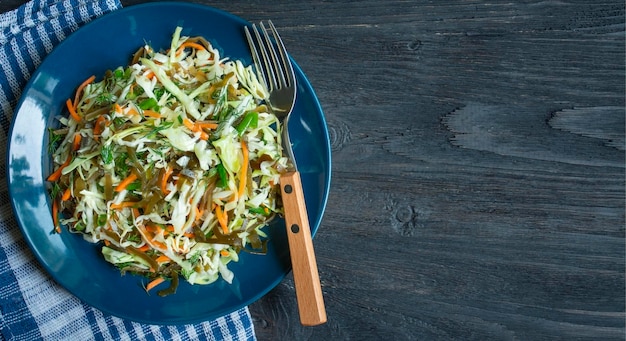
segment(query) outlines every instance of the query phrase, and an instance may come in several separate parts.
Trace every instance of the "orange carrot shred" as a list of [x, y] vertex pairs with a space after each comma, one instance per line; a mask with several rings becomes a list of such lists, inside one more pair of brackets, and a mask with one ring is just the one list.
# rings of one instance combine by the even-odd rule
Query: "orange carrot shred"
[[185, 43], [181, 44], [176, 52], [176, 55], [180, 55], [184, 49], [188, 47], [193, 48], [197, 50], [205, 50], [205, 47], [200, 44], [192, 42], [183, 42]]
[[52, 205], [52, 215], [54, 227], [56, 232], [59, 233], [61, 232], [59, 224], [58, 215], [59, 211], [58, 204], [58, 200], [56, 199], [54, 199]]
[[72, 105], [75, 110], [77, 108], [80, 96], [83, 90], [88, 84], [92, 83], [95, 79], [95, 75], [93, 75], [87, 79], [82, 83], [81, 83], [77, 89], [75, 96], [74, 101]]
[[160, 242], [156, 241], [151, 241], [151, 242], [156, 248], [157, 249], [161, 251], [163, 250], [167, 250], [167, 246], [164, 244]]
[[127, 187], [139, 177], [133, 172], [128, 177], [123, 180], [116, 186], [114, 190], [117, 192], [121, 192], [123, 190]]
[[196, 121], [195, 126], [200, 128], [203, 129], [217, 129], [218, 125], [217, 123], [209, 122], [197, 122]]
[[224, 234], [228, 234], [228, 228], [227, 219], [224, 213], [223, 213], [220, 205], [215, 206], [215, 212], [216, 216]]
[[146, 116], [154, 118], [162, 118], [162, 116], [157, 112], [152, 110], [147, 109], [143, 111], [144, 116]]
[[76, 133], [74, 136], [72, 146], [72, 151], [77, 151], [79, 148], [80, 150], [80, 144], [82, 140], [82, 136], [80, 133]]
[[162, 263], [171, 261], [170, 258], [165, 255], [161, 254], [163, 255], [161, 255], [155, 259], [157, 262], [158, 263]]
[[71, 163], [72, 157], [72, 156], [71, 152], [68, 156], [68, 157], [64, 163], [47, 178], [47, 181], [54, 182], [60, 179], [60, 178], [62, 174], [62, 170]]
[[226, 250], [222, 250], [221, 249], [220, 254], [225, 257], [229, 256], [229, 252]]
[[75, 108], [70, 99], [69, 98], [66, 102], [66, 105], [71, 117], [76, 121], [79, 122], [82, 120], [80, 116], [77, 113]]
[[194, 131], [196, 130], [194, 123], [190, 120], [186, 118], [182, 120], [184, 121], [183, 122], [184, 126], [188, 128], [189, 130]]
[[132, 207], [137, 204], [137, 202], [127, 201], [117, 204], [113, 203], [110, 207], [112, 209], [119, 209], [128, 207]]
[[138, 111], [136, 110], [137, 109], [131, 108], [125, 113], [130, 116], [134, 116], [139, 115]]
[[116, 104], [115, 102], [114, 107], [115, 112], [120, 113], [120, 114], [123, 113], [123, 110], [121, 106], [117, 103]]
[[71, 195], [71, 191], [70, 188], [67, 188], [64, 192], [61, 199], [62, 201], [66, 201], [70, 199]]
[[249, 153], [247, 145], [242, 138], [241, 143], [243, 157], [243, 161], [240, 172], [240, 179], [237, 197], [240, 198], [242, 197], [245, 191], [247, 184], [247, 173], [249, 165]]
[[152, 289], [165, 281], [166, 280], [162, 277], [158, 277], [153, 280], [149, 282], [146, 286], [146, 291], [150, 291]]
[[98, 136], [103, 132], [106, 125], [106, 116], [104, 115], [100, 115], [96, 120], [94, 124], [93, 133], [93, 134], [97, 141]]
[[167, 190], [167, 183], [169, 178], [173, 171], [173, 169], [169, 167], [164, 171], [163, 177], [161, 178], [160, 187], [161, 190], [163, 194], [167, 195], [169, 192], [169, 190]]

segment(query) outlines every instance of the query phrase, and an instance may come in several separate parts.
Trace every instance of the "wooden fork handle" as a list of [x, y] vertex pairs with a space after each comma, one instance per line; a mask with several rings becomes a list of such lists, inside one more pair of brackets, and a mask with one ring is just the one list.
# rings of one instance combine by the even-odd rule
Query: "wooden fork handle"
[[312, 239], [299, 171], [285, 173], [281, 176], [280, 180], [287, 232], [298, 306], [301, 323], [306, 326], [313, 326], [325, 323], [327, 319]]

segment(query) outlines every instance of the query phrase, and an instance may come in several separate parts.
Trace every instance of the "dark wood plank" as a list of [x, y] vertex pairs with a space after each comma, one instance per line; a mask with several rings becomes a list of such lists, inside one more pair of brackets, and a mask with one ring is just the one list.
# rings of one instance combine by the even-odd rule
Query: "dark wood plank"
[[[251, 308], [261, 320], [256, 332], [264, 339], [548, 339], [623, 338], [624, 329], [624, 191], [623, 116], [623, 10], [621, 4], [595, 4], [544, 2], [521, 4], [473, 4], [441, 2], [431, 6], [396, 2], [332, 3], [310, 5], [308, 12], [278, 16], [292, 53], [308, 74], [326, 110], [333, 139], [333, 186], [327, 213], [316, 242], [329, 313], [329, 325], [311, 330], [298, 326], [289, 280]], [[584, 111], [586, 121], [601, 122], [594, 127], [578, 120]], [[297, 18], [312, 18], [305, 24]]]
[[[521, 340], [586, 339], [623, 340], [625, 336], [624, 262], [625, 208], [624, 106], [625, 102], [625, 11], [623, 2], [613, 1], [436, 1], [200, 1], [253, 21], [272, 19], [281, 33], [290, 52], [308, 76], [327, 115], [333, 152], [333, 183], [325, 217], [314, 241], [328, 313], [328, 324], [312, 328], [299, 325], [292, 276], [250, 307], [259, 340], [380, 340], [483, 340], [488, 339]], [[0, 11], [15, 7], [18, 1], [1, 2]], [[122, 1], [125, 7], [145, 1]]]

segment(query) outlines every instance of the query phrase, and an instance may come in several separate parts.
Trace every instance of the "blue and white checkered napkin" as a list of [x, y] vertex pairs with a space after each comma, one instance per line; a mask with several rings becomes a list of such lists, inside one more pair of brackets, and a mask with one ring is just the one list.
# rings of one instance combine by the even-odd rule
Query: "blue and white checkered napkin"
[[[6, 186], [0, 192], [0, 340], [197, 340], [256, 340], [249, 310], [245, 308], [215, 320], [193, 325], [171, 326], [145, 325], [116, 318], [86, 305], [62, 288], [48, 276], [30, 251], [20, 232], [12, 213]], [[0, 146], [6, 146], [12, 113], [24, 86], [31, 74], [51, 50], [62, 40], [84, 24], [97, 17], [122, 7], [119, 0], [32, 0], [16, 9], [0, 15]], [[5, 181], [6, 155], [0, 156], [1, 182]]]

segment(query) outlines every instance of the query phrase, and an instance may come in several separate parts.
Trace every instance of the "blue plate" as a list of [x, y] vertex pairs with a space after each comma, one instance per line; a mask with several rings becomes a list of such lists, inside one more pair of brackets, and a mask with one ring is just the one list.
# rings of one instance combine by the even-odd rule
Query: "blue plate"
[[[128, 7], [104, 16], [86, 25], [71, 35], [52, 51], [32, 76], [14, 112], [7, 157], [9, 189], [15, 216], [27, 242], [42, 265], [58, 283], [86, 303], [107, 313], [134, 321], [153, 324], [184, 324], [213, 319], [253, 303], [277, 285], [291, 269], [284, 221], [276, 220], [264, 230], [271, 236], [267, 255], [242, 254], [238, 263], [230, 263], [236, 278], [231, 285], [221, 279], [208, 286], [191, 285], [182, 281], [176, 294], [164, 298], [144, 292], [141, 277], [130, 275], [121, 276], [118, 270], [104, 260], [100, 253], [101, 246], [85, 242], [81, 236], [64, 231], [60, 234], [52, 234], [51, 204], [45, 180], [51, 169], [48, 147], [48, 127], [55, 125], [54, 117], [62, 113], [64, 102], [72, 96], [78, 84], [91, 75], [101, 78], [106, 70], [128, 64], [133, 53], [146, 42], [157, 48], [167, 49], [176, 26], [183, 26], [183, 35], [205, 37], [220, 49], [223, 55], [250, 64], [251, 58], [243, 31], [248, 22], [228, 13], [198, 4], [161, 2]], [[301, 173], [312, 232], [316, 232], [322, 218], [330, 188], [331, 158], [328, 131], [323, 113], [312, 87], [299, 67], [294, 64], [298, 83], [297, 101], [289, 127], [295, 154]]]

